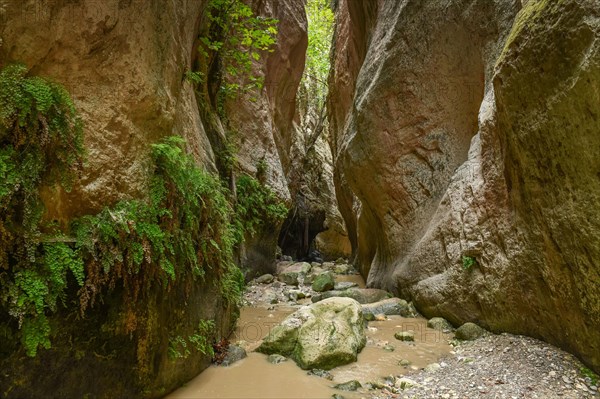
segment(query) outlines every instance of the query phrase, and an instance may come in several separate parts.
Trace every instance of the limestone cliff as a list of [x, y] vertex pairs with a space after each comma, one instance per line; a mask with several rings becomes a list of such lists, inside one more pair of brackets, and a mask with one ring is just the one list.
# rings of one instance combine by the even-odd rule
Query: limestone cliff
[[[255, 75], [264, 79], [264, 87], [259, 93], [251, 92], [229, 101], [226, 107], [229, 121], [229, 129], [233, 132], [238, 149], [237, 155], [242, 171], [258, 178], [277, 193], [278, 197], [290, 205], [294, 194], [291, 170], [298, 161], [292, 158], [292, 147], [297, 141], [297, 129], [294, 122], [296, 111], [296, 93], [304, 68], [307, 43], [307, 23], [304, 7], [305, 1], [254, 1], [254, 8], [258, 15], [275, 18], [279, 21], [277, 42], [274, 51], [255, 64]], [[281, 225], [269, 225], [251, 237], [247, 237], [243, 255], [243, 264], [254, 274], [273, 272], [278, 238]]]
[[[76, 217], [96, 213], [122, 200], [145, 198], [149, 182], [149, 162], [151, 145], [170, 135], [183, 136], [198, 165], [211, 172], [217, 172], [217, 151], [214, 136], [224, 137], [223, 124], [216, 112], [195, 90], [186, 73], [199, 67], [197, 49], [199, 36], [207, 29], [206, 0], [172, 2], [131, 0], [91, 1], [0, 1], [0, 67], [13, 62], [23, 62], [33, 75], [45, 76], [67, 88], [83, 121], [87, 161], [72, 191], [68, 193], [58, 188], [44, 188], [42, 193], [47, 219], [65, 226]], [[193, 335], [202, 320], [213, 320], [217, 326], [206, 338], [211, 341], [229, 333], [235, 310], [219, 290], [220, 272], [215, 270], [193, 284], [183, 281], [150, 292], [133, 305], [123, 303], [119, 282], [80, 317], [76, 289], [70, 289], [65, 296], [66, 306], [53, 315], [52, 349], [40, 350], [36, 358], [26, 358], [11, 330], [18, 330], [17, 322], [0, 310], [0, 364], [5, 371], [0, 377], [0, 396], [21, 397], [84, 397], [159, 397], [190, 379], [210, 364], [208, 352], [195, 351], [184, 359], [174, 360], [169, 357], [172, 337]], [[257, 161], [265, 160], [269, 167], [266, 182], [284, 201], [290, 198], [285, 175], [291, 161], [287, 155], [293, 139], [294, 95], [302, 72], [306, 40], [306, 23], [302, 1], [249, 1], [256, 14], [279, 19], [278, 43], [275, 51], [257, 61], [256, 68], [265, 78], [265, 86], [255, 102], [242, 99], [227, 105], [227, 116], [237, 128], [240, 141], [239, 158], [242, 170], [254, 174]], [[262, 256], [262, 264], [270, 264], [273, 259], [278, 226], [272, 226], [268, 248], [253, 248], [253, 242], [248, 240], [246, 247]], [[61, 371], [60, 380], [45, 371], [49, 368]], [[139, 312], [133, 315], [127, 310], [134, 306]]]
[[[584, 0], [547, 1], [529, 0], [523, 7], [519, 1], [382, 1], [365, 58], [343, 66], [350, 53], [347, 48], [336, 48], [336, 75], [343, 76], [360, 67], [351, 106], [342, 100], [339, 111], [344, 127], [336, 145], [338, 161], [336, 175], [344, 175], [352, 192], [359, 200], [356, 236], [358, 264], [372, 286], [385, 287], [413, 301], [426, 316], [443, 315], [456, 324], [472, 320], [490, 329], [532, 335], [574, 352], [597, 371], [600, 367], [600, 301], [597, 236], [600, 224], [596, 211], [599, 205], [598, 156], [600, 152], [598, 137], [599, 46], [600, 28], [597, 2]], [[332, 90], [331, 104], [342, 97]], [[338, 33], [349, 41], [350, 30]], [[349, 209], [348, 202], [340, 204], [340, 210]], [[370, 37], [364, 33], [358, 40], [364, 42]], [[336, 91], [342, 90], [339, 82], [334, 82]]]

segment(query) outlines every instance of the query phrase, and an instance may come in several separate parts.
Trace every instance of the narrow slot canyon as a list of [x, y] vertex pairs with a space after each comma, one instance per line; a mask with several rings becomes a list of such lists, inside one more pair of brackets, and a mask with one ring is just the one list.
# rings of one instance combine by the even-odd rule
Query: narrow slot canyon
[[0, 398], [432, 398], [600, 398], [600, 5], [597, 0], [153, 0], [0, 0]]

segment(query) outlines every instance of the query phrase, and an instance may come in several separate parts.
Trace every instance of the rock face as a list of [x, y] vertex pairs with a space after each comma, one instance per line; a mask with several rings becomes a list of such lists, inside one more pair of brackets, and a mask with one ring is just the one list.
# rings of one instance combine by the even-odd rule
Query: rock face
[[[442, 316], [457, 326], [470, 320], [494, 331], [507, 331], [541, 338], [575, 353], [597, 371], [600, 367], [600, 270], [597, 265], [600, 253], [597, 237], [600, 227], [599, 139], [598, 96], [600, 81], [599, 9], [590, 0], [547, 1], [543, 0], [517, 1], [385, 1], [380, 1], [376, 22], [372, 30], [360, 28], [370, 16], [356, 2], [340, 3], [340, 11], [350, 26], [338, 25], [336, 43], [368, 43], [363, 61], [350, 46], [336, 45], [335, 70], [330, 77], [332, 117], [339, 134], [335, 143], [338, 202], [357, 252], [357, 265], [370, 286], [387, 288], [412, 301], [425, 316]], [[351, 195], [339, 195], [345, 189], [341, 175], [348, 183]], [[350, 77], [350, 84], [342, 86], [342, 76]], [[467, 271], [461, 265], [476, 261]], [[354, 83], [354, 94], [346, 92]]]
[[272, 330], [257, 350], [262, 353], [269, 354], [279, 354], [293, 358], [302, 369], [311, 369], [316, 368], [326, 370], [355, 361], [358, 354], [366, 344], [366, 337], [362, 311], [359, 303], [349, 298], [331, 298], [312, 305], [302, 308], [291, 315]]
[[[160, 1], [114, 0], [104, 1], [40, 1], [0, 2], [0, 65], [21, 61], [36, 75], [44, 76], [67, 87], [83, 120], [85, 145], [88, 152], [87, 163], [72, 192], [49, 191], [42, 193], [48, 218], [66, 226], [74, 217], [96, 213], [120, 200], [143, 198], [147, 190], [150, 145], [164, 137], [176, 134], [184, 137], [197, 162], [210, 171], [217, 170], [211, 130], [223, 135], [223, 129], [215, 113], [197, 98], [192, 84], [183, 76], [196, 68], [198, 39], [207, 22], [204, 13], [208, 0], [187, 1], [177, 0], [167, 3]], [[76, 310], [56, 316], [62, 331], [52, 338], [53, 349], [39, 352], [37, 359], [0, 360], [2, 370], [13, 370], [0, 376], [1, 391], [17, 397], [45, 397], [49, 394], [65, 397], [159, 397], [196, 375], [210, 364], [209, 356], [199, 353], [174, 361], [168, 358], [170, 335], [193, 336], [200, 320], [214, 320], [216, 339], [230, 331], [234, 311], [221, 297], [215, 277], [208, 275], [203, 283], [170, 287], [169, 293], [153, 292], [143, 299], [145, 313], [132, 322], [117, 295], [103, 297], [103, 303], [87, 310], [85, 321], [79, 320]], [[258, 63], [257, 67], [265, 78], [265, 87], [257, 102], [241, 101], [230, 109], [230, 119], [235, 126], [245, 126], [238, 133], [241, 140], [240, 161], [244, 170], [253, 174], [257, 160], [264, 159], [268, 166], [266, 183], [283, 199], [290, 199], [284, 175], [290, 161], [287, 154], [293, 139], [294, 94], [303, 69], [306, 44], [306, 20], [302, 1], [284, 0], [250, 1], [257, 14], [280, 19], [277, 48]], [[260, 231], [255, 242], [249, 241], [243, 258], [255, 261], [257, 268], [267, 269], [274, 258], [277, 229], [276, 225], [269, 234]], [[47, 371], [49, 366], [62, 372], [60, 387]], [[0, 311], [0, 326], [5, 327], [8, 316]], [[83, 386], [92, 374], [95, 380], [93, 386]], [[137, 322], [135, 334], [126, 333]], [[264, 246], [256, 243], [265, 235]]]
[[200, 119], [192, 86], [183, 80], [183, 75], [191, 66], [191, 50], [197, 37], [197, 26], [206, 2], [198, 1], [191, 3], [176, 1], [164, 7], [159, 0], [143, 4], [130, 1], [86, 2], [9, 2], [4, 12], [0, 26], [0, 63], [21, 62], [27, 65], [34, 74], [48, 77], [65, 86], [72, 96], [84, 122], [85, 144], [88, 151], [87, 163], [80, 180], [71, 194], [55, 193], [46, 202], [50, 218], [63, 222], [86, 213], [95, 213], [121, 199], [140, 197], [146, 192], [147, 162], [150, 144], [168, 135], [179, 134], [185, 137], [199, 162], [214, 170], [213, 154]]
[[[243, 171], [257, 177], [274, 191], [280, 199], [289, 204], [292, 199], [288, 179], [294, 161], [290, 156], [292, 147], [298, 139], [294, 120], [296, 109], [296, 93], [304, 68], [307, 43], [307, 23], [303, 0], [291, 0], [281, 1], [275, 0], [263, 1], [253, 0], [252, 3], [257, 15], [279, 19], [277, 41], [274, 51], [263, 60], [257, 62], [253, 73], [256, 77], [264, 79], [264, 88], [260, 93], [252, 92], [230, 101], [226, 105], [230, 133], [237, 137], [235, 144], [239, 147], [237, 157]], [[280, 226], [268, 225], [253, 237], [247, 237], [242, 263], [257, 273], [274, 272], [272, 267], [275, 256]]]

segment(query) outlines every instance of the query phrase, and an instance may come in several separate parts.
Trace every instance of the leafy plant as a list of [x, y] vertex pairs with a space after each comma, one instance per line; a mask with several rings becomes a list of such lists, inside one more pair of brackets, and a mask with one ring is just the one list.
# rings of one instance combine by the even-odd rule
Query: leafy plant
[[248, 175], [244, 174], [237, 179], [236, 186], [237, 196], [236, 215], [241, 225], [241, 229], [245, 232], [251, 235], [255, 234], [258, 228], [270, 224], [276, 224], [286, 218], [289, 209], [276, 196], [274, 192], [254, 178]]
[[34, 356], [38, 346], [50, 347], [49, 335], [50, 327], [45, 315], [46, 309], [56, 310], [57, 302], [63, 299], [69, 269], [79, 284], [83, 282], [83, 264], [69, 247], [60, 242], [43, 242], [53, 226], [42, 222], [43, 207], [38, 189], [43, 184], [47, 186], [60, 185], [68, 191], [82, 166], [84, 155], [82, 125], [69, 94], [62, 86], [40, 77], [30, 76], [26, 66], [19, 64], [11, 64], [0, 70], [0, 268], [8, 272], [0, 274], [0, 302], [17, 321], [22, 330], [22, 342], [28, 354]]
[[212, 359], [214, 355], [213, 347], [210, 340], [214, 333], [215, 325], [213, 320], [200, 320], [198, 327], [195, 332], [186, 339], [181, 336], [177, 336], [169, 339], [168, 355], [171, 360], [184, 359], [191, 355], [191, 349], [192, 349], [205, 355], [209, 355]]
[[212, 335], [215, 328], [215, 323], [211, 320], [200, 320], [197, 331], [195, 334], [189, 336], [188, 339], [191, 345], [199, 352], [205, 355], [210, 355], [212, 359], [214, 352], [212, 344], [209, 341], [210, 336]]
[[597, 386], [598, 386], [599, 378], [597, 374], [595, 373], [590, 369], [585, 367], [580, 367], [580, 371], [583, 377], [591, 379], [590, 380], [592, 385]]
[[263, 87], [263, 79], [252, 72], [253, 62], [260, 60], [264, 51], [271, 52], [276, 41], [278, 20], [254, 15], [252, 9], [241, 0], [210, 0], [206, 10], [206, 17], [209, 22], [210, 27], [207, 35], [200, 38], [199, 52], [207, 61], [209, 71], [214, 63], [218, 63], [220, 74], [218, 78], [220, 82], [216, 101], [218, 113], [223, 114], [223, 106], [226, 99], [234, 97], [239, 94]]
[[475, 258], [471, 256], [463, 256], [462, 259], [462, 265], [464, 270], [470, 270], [471, 268], [477, 264], [477, 262]]
[[176, 337], [169, 339], [168, 356], [171, 360], [184, 359], [188, 357], [191, 353], [187, 347], [187, 343], [185, 339], [180, 336], [176, 336]]

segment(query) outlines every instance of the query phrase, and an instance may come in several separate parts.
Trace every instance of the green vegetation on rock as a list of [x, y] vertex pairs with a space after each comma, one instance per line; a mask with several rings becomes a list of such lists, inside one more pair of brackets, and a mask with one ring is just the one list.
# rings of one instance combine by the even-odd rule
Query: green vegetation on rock
[[173, 337], [169, 341], [168, 355], [171, 360], [182, 359], [186, 359], [191, 353], [191, 349], [213, 357], [214, 355], [214, 350], [209, 338], [215, 327], [213, 320], [200, 320], [198, 327], [195, 332], [186, 339], [180, 336]]
[[463, 256], [462, 259], [462, 266], [464, 270], [470, 270], [473, 266], [477, 265], [477, 262], [475, 258], [471, 256]]
[[71, 187], [77, 170], [81, 169], [84, 156], [82, 127], [71, 98], [63, 87], [40, 77], [30, 76], [26, 67], [19, 64], [5, 66], [0, 72], [0, 272], [0, 304], [18, 323], [22, 330], [22, 342], [28, 354], [34, 356], [39, 345], [49, 349], [50, 343], [48, 337], [50, 329], [45, 313], [46, 309], [56, 310], [58, 300], [64, 301], [64, 293], [67, 283], [67, 270], [71, 271], [80, 286], [83, 282], [83, 264], [73, 250], [63, 243], [47, 239], [57, 235], [55, 226], [42, 222], [44, 210], [38, 188], [43, 184], [48, 187], [60, 184], [67, 192]]
[[[210, 0], [205, 15], [210, 25], [207, 35], [200, 37], [199, 53], [205, 58], [208, 71], [214, 70], [215, 65], [218, 72], [219, 87], [216, 100], [217, 110], [221, 116], [224, 116], [223, 104], [226, 99], [234, 97], [239, 94], [263, 87], [263, 78], [255, 75], [252, 70], [254, 62], [260, 60], [264, 52], [271, 52], [276, 41], [278, 20], [255, 15], [252, 9], [241, 0]], [[204, 74], [197, 72], [187, 73], [188, 80], [195, 82], [204, 82]]]
[[242, 230], [252, 235], [260, 228], [266, 225], [275, 225], [287, 216], [288, 210], [284, 203], [279, 200], [273, 191], [249, 175], [243, 174], [236, 180], [237, 201], [235, 210], [240, 222]]
[[[138, 299], [155, 289], [170, 290], [175, 280], [193, 281], [204, 276], [209, 269], [217, 278], [222, 296], [231, 303], [237, 303], [241, 297], [244, 282], [242, 273], [234, 262], [234, 250], [243, 238], [246, 229], [252, 230], [260, 221], [259, 216], [279, 216], [283, 211], [268, 189], [250, 180], [242, 180], [250, 202], [238, 204], [239, 216], [231, 204], [231, 195], [218, 178], [202, 170], [184, 150], [184, 141], [179, 137], [171, 137], [151, 146], [148, 191], [147, 198], [122, 201], [94, 215], [86, 215], [75, 220], [66, 228], [61, 229], [43, 218], [45, 209], [39, 194], [40, 187], [58, 185], [68, 192], [82, 166], [84, 154], [82, 126], [69, 95], [61, 86], [38, 77], [30, 77], [23, 65], [10, 65], [0, 70], [0, 213], [0, 306], [16, 323], [21, 332], [21, 341], [28, 355], [35, 356], [39, 347], [50, 348], [50, 315], [58, 310], [59, 304], [69, 305], [68, 298], [76, 292], [82, 313], [100, 297], [120, 284], [125, 306], [134, 306]], [[188, 340], [199, 350], [207, 354], [208, 325]], [[135, 330], [135, 322], [130, 322], [129, 327]]]

